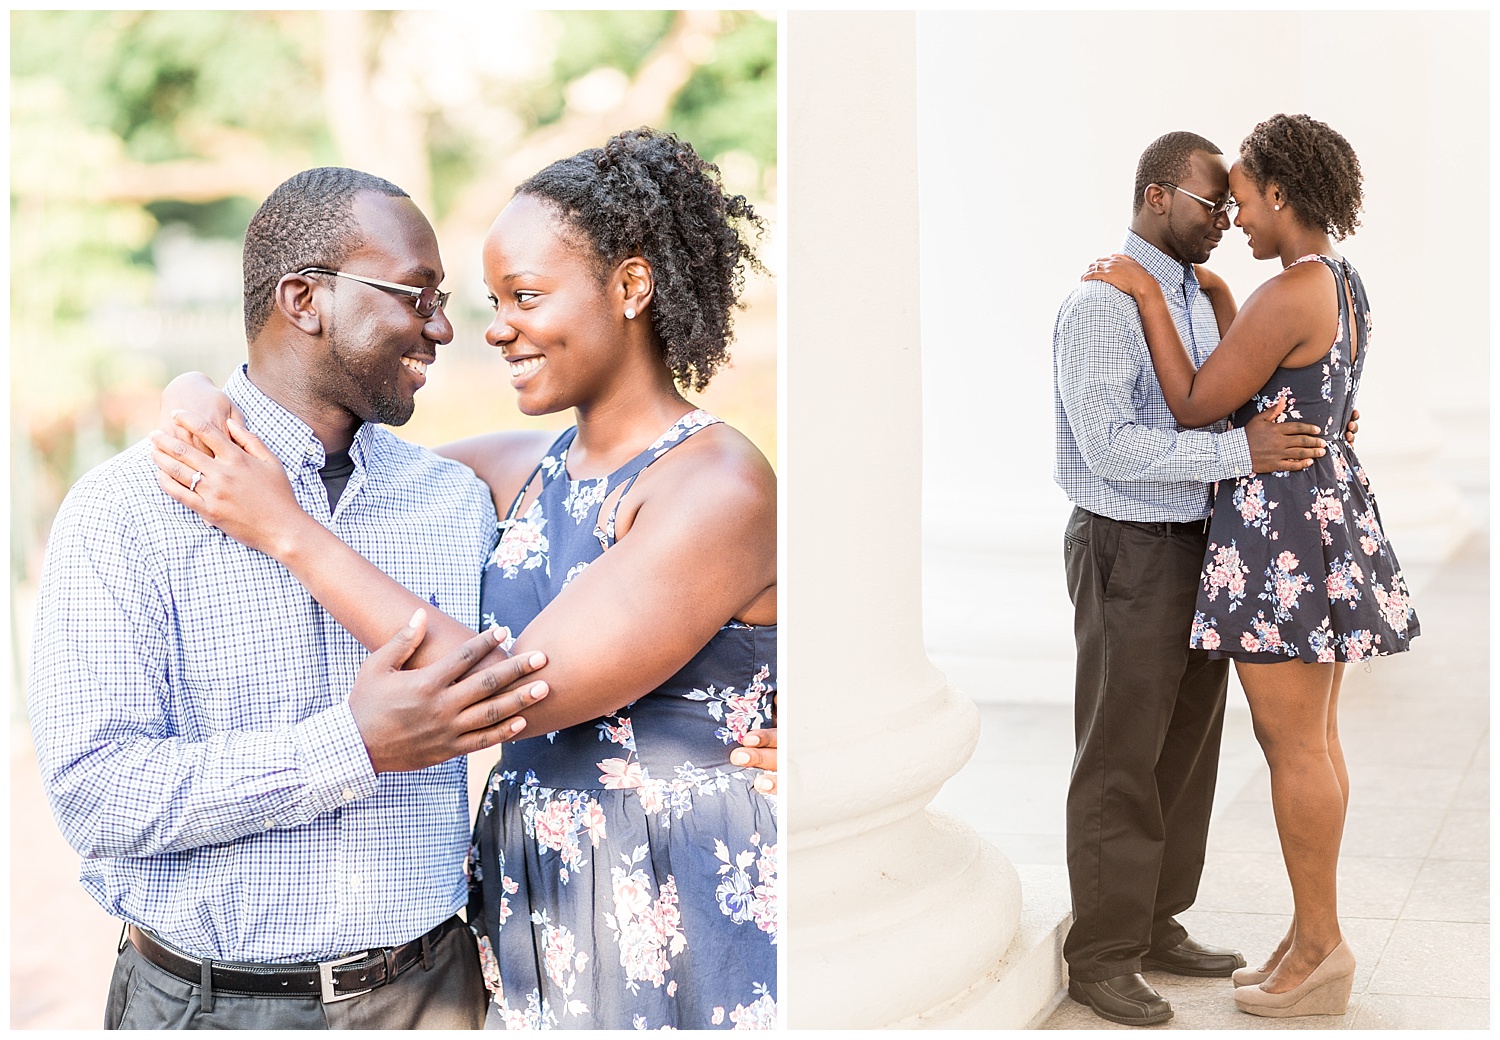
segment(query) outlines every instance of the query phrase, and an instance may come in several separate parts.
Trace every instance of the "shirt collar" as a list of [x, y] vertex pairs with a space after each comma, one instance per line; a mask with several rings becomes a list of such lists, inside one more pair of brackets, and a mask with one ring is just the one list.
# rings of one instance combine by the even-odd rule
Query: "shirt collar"
[[1167, 255], [1130, 229], [1125, 240], [1124, 252], [1142, 265], [1161, 285], [1165, 295], [1171, 298], [1174, 293], [1180, 297], [1186, 283], [1190, 283], [1193, 289], [1197, 289], [1197, 279], [1191, 265], [1185, 265]]
[[[224, 392], [244, 413], [248, 426], [282, 462], [284, 466], [294, 469], [310, 462], [320, 470], [326, 462], [326, 450], [309, 425], [269, 397], [248, 378], [246, 364], [238, 367], [225, 383]], [[366, 421], [356, 430], [349, 452], [357, 468], [366, 466], [371, 461], [378, 425]]]

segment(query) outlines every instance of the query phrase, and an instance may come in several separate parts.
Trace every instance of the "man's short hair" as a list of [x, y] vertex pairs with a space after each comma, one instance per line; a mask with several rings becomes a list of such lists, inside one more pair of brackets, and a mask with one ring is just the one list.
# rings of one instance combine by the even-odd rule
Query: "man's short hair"
[[1192, 153], [1200, 151], [1213, 155], [1222, 155], [1221, 150], [1207, 139], [1197, 134], [1185, 131], [1177, 131], [1163, 135], [1148, 145], [1139, 159], [1135, 179], [1132, 215], [1138, 213], [1144, 201], [1144, 190], [1149, 184], [1164, 182], [1175, 184], [1189, 175]]
[[365, 191], [392, 197], [409, 197], [401, 188], [386, 180], [361, 171], [339, 167], [321, 167], [300, 172], [279, 185], [260, 206], [248, 225], [243, 249], [244, 317], [247, 340], [252, 340], [261, 332], [272, 313], [274, 289], [283, 275], [314, 265], [338, 270], [348, 255], [363, 244], [353, 210], [354, 197]]

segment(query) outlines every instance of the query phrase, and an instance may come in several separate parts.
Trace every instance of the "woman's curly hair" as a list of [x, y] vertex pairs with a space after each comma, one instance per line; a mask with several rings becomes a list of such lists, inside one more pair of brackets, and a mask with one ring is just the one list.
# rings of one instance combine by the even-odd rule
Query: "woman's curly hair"
[[763, 234], [763, 224], [743, 195], [725, 195], [717, 167], [701, 158], [690, 145], [669, 133], [642, 128], [617, 134], [604, 145], [555, 162], [523, 182], [514, 192], [551, 202], [592, 251], [601, 278], [628, 256], [641, 256], [651, 264], [656, 286], [649, 314], [663, 347], [665, 363], [682, 386], [701, 391], [727, 357], [732, 334], [732, 313], [744, 284], [744, 266], [764, 270], [742, 230], [747, 223]]
[[1323, 229], [1340, 241], [1360, 225], [1357, 214], [1362, 207], [1362, 175], [1358, 158], [1346, 139], [1326, 124], [1303, 114], [1278, 114], [1258, 124], [1239, 146], [1242, 167], [1263, 193], [1270, 182], [1278, 184], [1287, 203], [1304, 222]]

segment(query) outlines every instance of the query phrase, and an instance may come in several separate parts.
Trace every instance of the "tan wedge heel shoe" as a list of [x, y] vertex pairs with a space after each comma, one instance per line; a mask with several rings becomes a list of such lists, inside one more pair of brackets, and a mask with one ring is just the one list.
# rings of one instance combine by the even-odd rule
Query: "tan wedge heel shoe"
[[1246, 967], [1237, 969], [1231, 975], [1233, 983], [1236, 987], [1257, 986], [1271, 976], [1272, 970], [1263, 970]]
[[1283, 993], [1268, 993], [1259, 985], [1239, 987], [1235, 992], [1235, 1002], [1239, 1010], [1262, 1017], [1296, 1017], [1316, 1015], [1343, 1015], [1351, 993], [1356, 962], [1346, 942], [1341, 942], [1298, 987]]

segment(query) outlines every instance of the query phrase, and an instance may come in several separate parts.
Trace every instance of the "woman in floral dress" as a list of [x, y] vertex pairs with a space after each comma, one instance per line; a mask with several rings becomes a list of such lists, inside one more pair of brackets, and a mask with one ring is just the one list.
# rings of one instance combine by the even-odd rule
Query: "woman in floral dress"
[[[725, 196], [716, 169], [674, 136], [642, 128], [549, 166], [522, 184], [485, 237], [482, 266], [495, 316], [485, 336], [506, 358], [519, 409], [531, 415], [574, 409], [577, 425], [565, 433], [493, 433], [450, 445], [442, 452], [469, 465], [492, 488], [502, 531], [483, 573], [483, 626], [506, 631], [504, 646], [518, 655], [541, 649], [548, 696], [524, 710], [529, 739], [508, 743], [486, 786], [475, 829], [470, 909], [492, 998], [487, 1025], [504, 1028], [764, 1028], [775, 1027], [778, 847], [774, 802], [757, 789], [758, 771], [730, 763], [748, 732], [772, 723], [776, 652], [775, 475], [747, 438], [685, 400], [677, 386], [701, 390], [727, 357], [732, 314], [747, 265], [759, 266], [741, 228], [761, 223], [743, 196]], [[271, 487], [246, 493], [244, 503], [184, 501], [236, 537], [278, 555], [332, 615], [374, 650], [422, 603], [383, 575], [362, 573], [359, 596], [351, 593], [349, 576], [363, 561], [335, 539], [320, 553], [285, 551], [300, 538], [330, 541], [302, 511], [274, 539], [255, 534], [256, 513], [289, 496]], [[463, 626], [431, 609], [424, 649], [441, 653], [469, 636]], [[217, 458], [194, 459], [208, 488], [220, 483]]]
[[1327, 452], [1305, 470], [1242, 477], [1218, 484], [1190, 645], [1234, 659], [1271, 772], [1273, 804], [1294, 900], [1294, 918], [1286, 936], [1261, 968], [1236, 971], [1236, 1004], [1244, 1011], [1270, 1017], [1344, 1013], [1351, 987], [1355, 961], [1341, 934], [1336, 909], [1336, 867], [1348, 797], [1348, 776], [1337, 734], [1337, 702], [1344, 663], [1405, 651], [1419, 629], [1398, 561], [1384, 533], [1364, 469], [1341, 434], [1353, 410], [1370, 338], [1369, 304], [1359, 274], [1331, 248], [1354, 229], [1362, 200], [1360, 165], [1348, 143], [1327, 125], [1302, 115], [1279, 115], [1258, 125], [1244, 141], [1229, 176], [1236, 217], [1257, 259], [1278, 259], [1284, 270], [1254, 292], [1238, 314], [1222, 280], [1200, 268], [1200, 280], [1220, 317], [1222, 341], [1199, 371], [1184, 350], [1156, 281], [1126, 257], [1102, 258], [1085, 278], [1105, 280], [1136, 299], [1158, 379], [1175, 418], [1184, 427], [1205, 426], [1229, 414], [1237, 427], [1262, 410], [1284, 405], [1282, 418], [1321, 425]]

